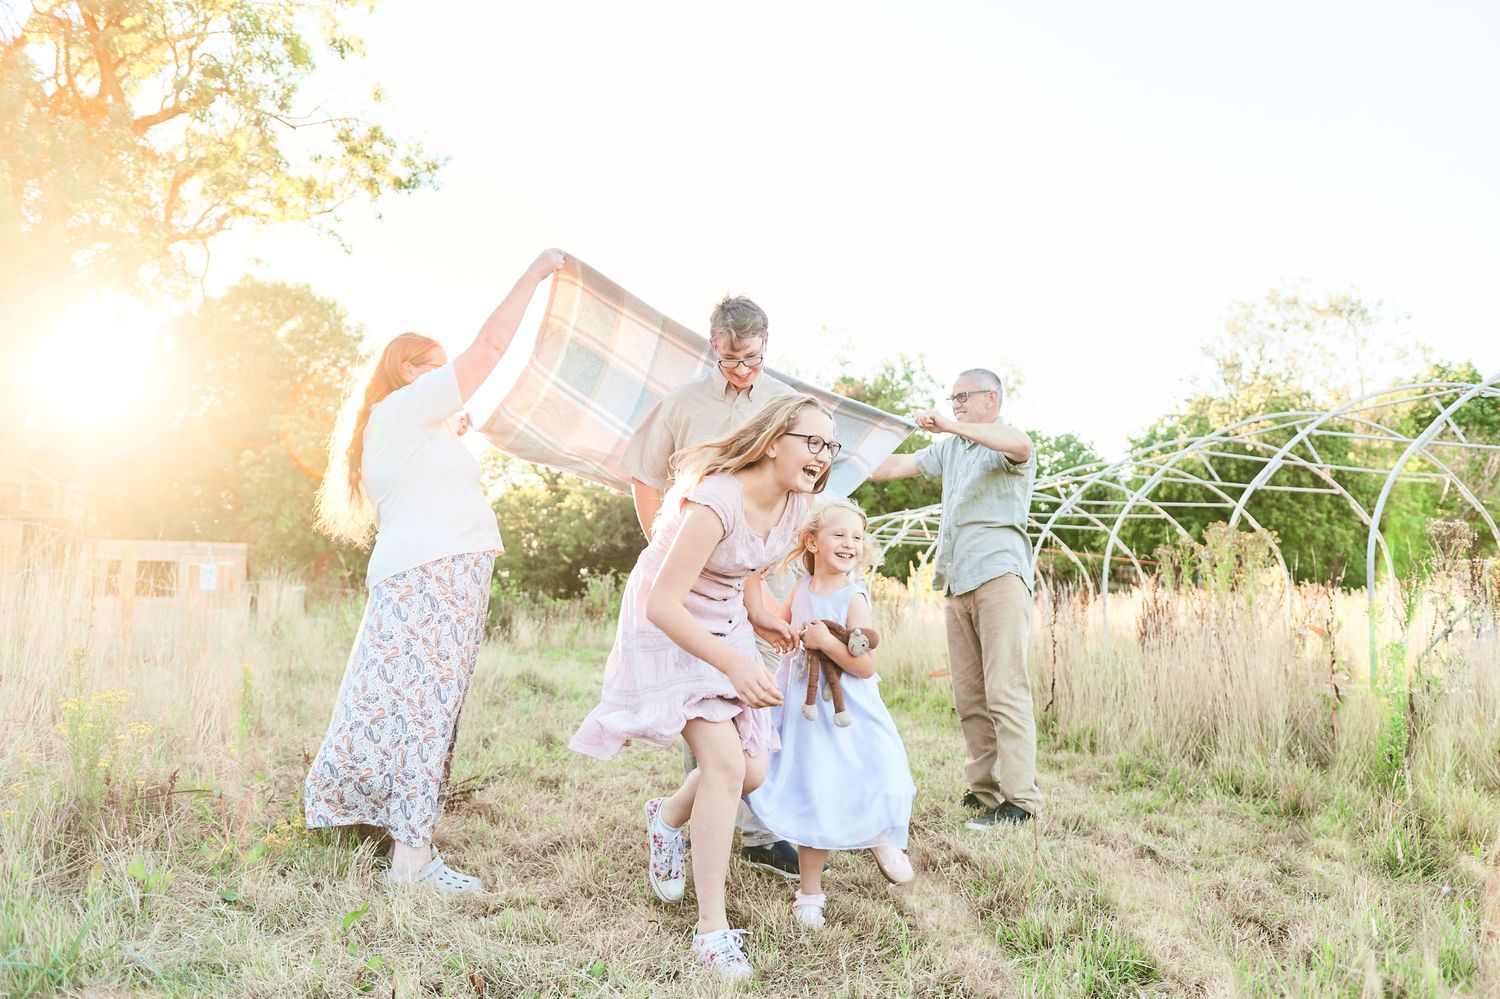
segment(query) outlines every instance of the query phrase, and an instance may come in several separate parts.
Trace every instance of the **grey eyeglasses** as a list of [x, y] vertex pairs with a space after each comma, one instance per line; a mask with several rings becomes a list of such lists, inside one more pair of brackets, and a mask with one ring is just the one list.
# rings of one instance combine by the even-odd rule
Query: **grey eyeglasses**
[[819, 436], [787, 432], [786, 436], [792, 436], [804, 438], [810, 452], [814, 455], [821, 453], [825, 448], [828, 450], [830, 459], [836, 458], [843, 446], [838, 442], [825, 440]]
[[718, 365], [722, 370], [731, 371], [742, 365], [750, 369], [759, 368], [763, 362], [763, 353], [741, 358], [716, 358]]
[[965, 403], [968, 397], [997, 391], [993, 389], [988, 389], [984, 390], [976, 390], [957, 392], [947, 397], [947, 401], [955, 405]]

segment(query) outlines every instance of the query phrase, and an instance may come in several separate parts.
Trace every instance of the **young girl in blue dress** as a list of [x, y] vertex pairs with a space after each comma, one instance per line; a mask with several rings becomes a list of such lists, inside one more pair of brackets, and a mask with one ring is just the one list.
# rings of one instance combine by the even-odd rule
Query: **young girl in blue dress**
[[[766, 781], [747, 798], [758, 817], [779, 836], [799, 843], [800, 886], [793, 903], [794, 914], [805, 926], [818, 927], [824, 924], [823, 866], [829, 851], [869, 849], [884, 876], [894, 884], [911, 880], [914, 872], [904, 852], [915, 789], [904, 746], [879, 692], [875, 649], [854, 657], [821, 621], [830, 619], [851, 629], [872, 626], [871, 604], [860, 574], [868, 559], [866, 518], [860, 508], [845, 500], [834, 500], [815, 508], [798, 532], [798, 540], [785, 562], [802, 573], [778, 612], [801, 636], [803, 650], [783, 656], [777, 679], [784, 698], [778, 723], [782, 750], [772, 755]], [[843, 669], [842, 690], [851, 723], [846, 728], [834, 724], [832, 705], [818, 697], [816, 720], [807, 720], [801, 711], [806, 689], [806, 649], [821, 651]]]

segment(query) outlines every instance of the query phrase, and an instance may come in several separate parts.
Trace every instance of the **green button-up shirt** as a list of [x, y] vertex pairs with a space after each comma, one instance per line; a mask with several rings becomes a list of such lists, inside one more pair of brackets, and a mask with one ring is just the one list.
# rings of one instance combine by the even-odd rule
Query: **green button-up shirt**
[[1009, 573], [1019, 575], [1029, 590], [1033, 584], [1033, 550], [1026, 531], [1035, 472], [1035, 456], [1022, 463], [1012, 462], [1005, 454], [953, 434], [915, 453], [918, 470], [925, 476], [942, 479], [942, 517], [933, 588], [952, 597], [970, 592], [989, 581]]

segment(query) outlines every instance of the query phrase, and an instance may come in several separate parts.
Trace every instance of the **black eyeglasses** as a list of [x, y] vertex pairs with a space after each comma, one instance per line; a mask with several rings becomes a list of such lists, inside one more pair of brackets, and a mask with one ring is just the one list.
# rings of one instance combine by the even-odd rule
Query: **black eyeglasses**
[[763, 362], [763, 353], [741, 358], [728, 358], [716, 357], [719, 368], [726, 371], [731, 371], [742, 365], [749, 369], [759, 368]]
[[825, 448], [828, 450], [830, 459], [836, 458], [843, 446], [838, 442], [826, 440], [819, 436], [787, 432], [785, 436], [792, 436], [804, 438], [811, 454], [816, 455], [822, 452]]
[[956, 405], [965, 403], [970, 396], [974, 396], [986, 393], [994, 392], [997, 390], [991, 389], [986, 390], [977, 390], [957, 392], [946, 398], [949, 402]]

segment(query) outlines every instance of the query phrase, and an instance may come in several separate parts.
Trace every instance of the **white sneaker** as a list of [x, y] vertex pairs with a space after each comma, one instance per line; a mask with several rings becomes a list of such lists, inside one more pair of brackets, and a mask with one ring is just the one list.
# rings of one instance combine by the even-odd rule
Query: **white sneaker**
[[808, 895], [803, 894], [799, 891], [795, 896], [793, 906], [793, 913], [796, 919], [803, 925], [810, 928], [821, 928], [825, 925], [824, 910], [826, 903], [826, 894]]
[[748, 931], [744, 929], [725, 929], [703, 934], [695, 934], [692, 944], [693, 951], [704, 967], [715, 972], [722, 977], [731, 980], [746, 980], [753, 977], [754, 971], [743, 951], [743, 939]]
[[684, 838], [680, 829], [674, 830], [668, 827], [660, 817], [660, 810], [666, 798], [653, 798], [644, 805], [645, 822], [649, 853], [648, 875], [652, 889], [661, 900], [668, 902], [679, 902], [684, 896], [686, 883]]
[[892, 884], [904, 884], [913, 880], [915, 874], [909, 859], [904, 851], [891, 845], [885, 844], [870, 848], [869, 852], [884, 877]]

